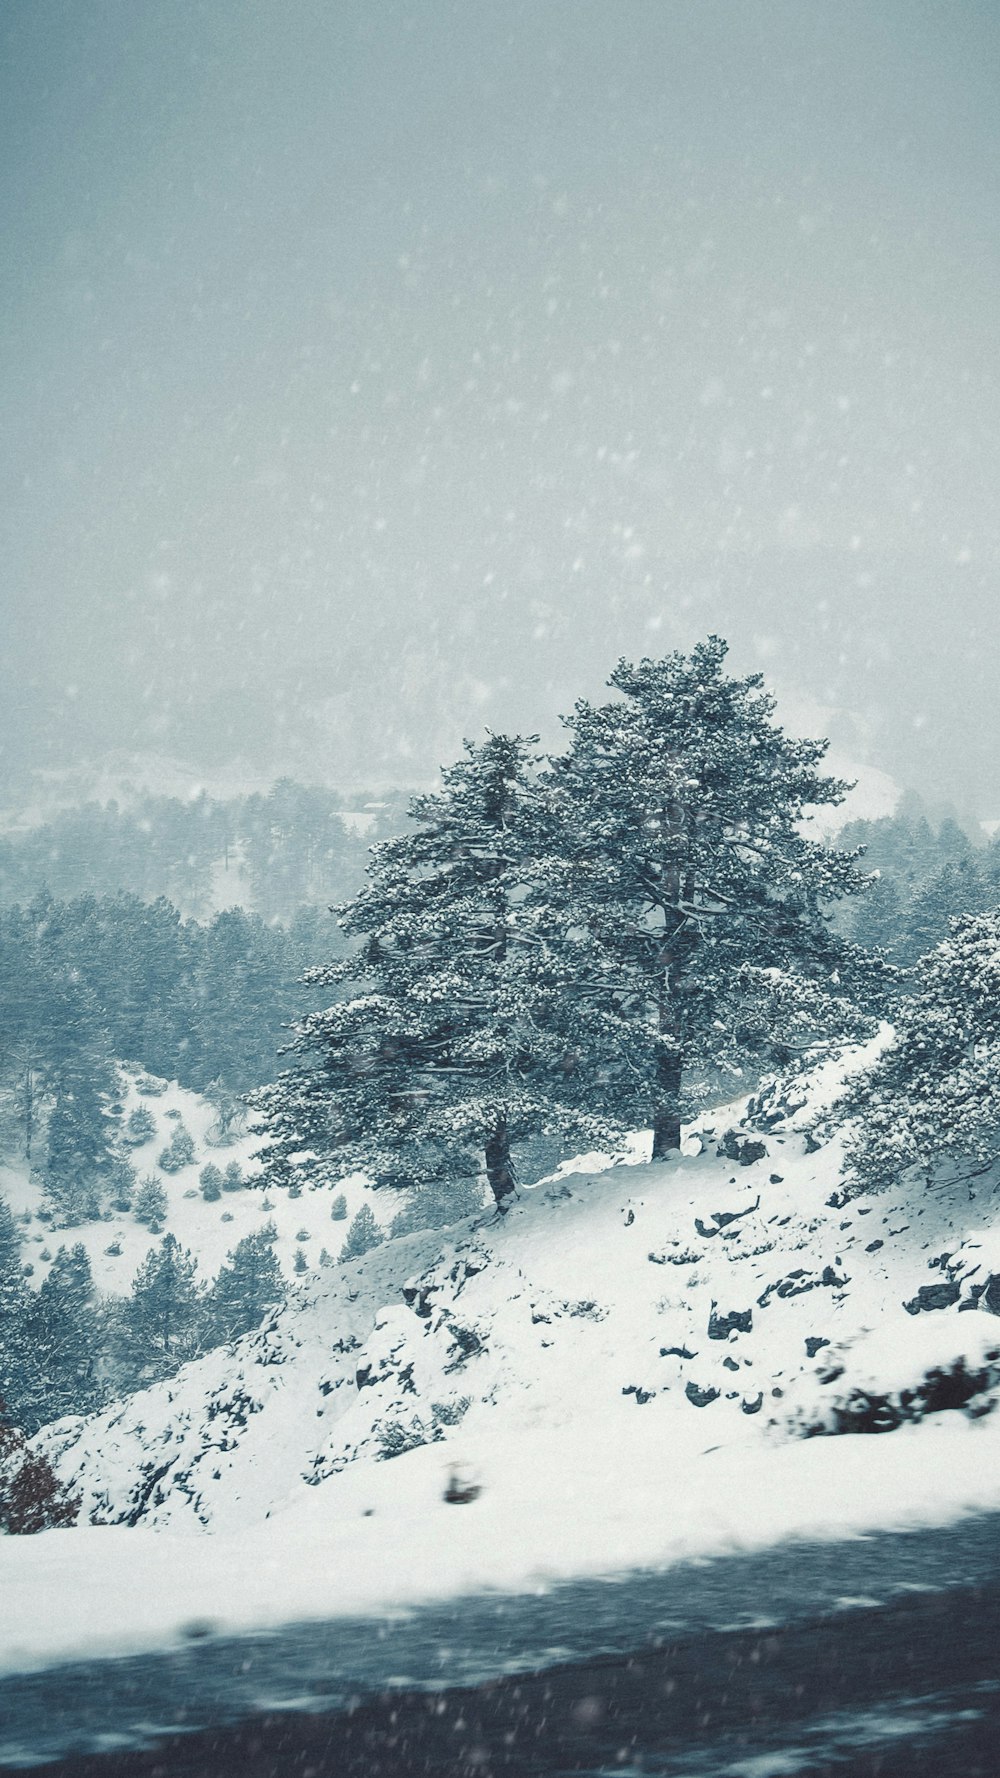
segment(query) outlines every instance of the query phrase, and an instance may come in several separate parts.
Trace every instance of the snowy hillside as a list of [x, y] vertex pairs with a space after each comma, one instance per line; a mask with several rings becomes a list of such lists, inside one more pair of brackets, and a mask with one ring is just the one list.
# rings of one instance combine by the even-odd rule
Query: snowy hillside
[[[992, 1197], [961, 1184], [906, 1205], [897, 1194], [834, 1207], [840, 1156], [836, 1141], [817, 1148], [806, 1127], [837, 1083], [828, 1068], [799, 1107], [772, 1108], [766, 1131], [735, 1128], [732, 1108], [688, 1132], [688, 1154], [664, 1165], [620, 1165], [596, 1174], [570, 1169], [521, 1197], [503, 1220], [485, 1212], [448, 1228], [395, 1240], [328, 1273], [259, 1331], [100, 1415], [47, 1427], [36, 1442], [83, 1499], [83, 1517], [104, 1528], [9, 1541], [3, 1554], [29, 1615], [21, 1646], [53, 1646], [28, 1596], [41, 1564], [58, 1559], [83, 1597], [99, 1568], [109, 1603], [106, 1631], [120, 1647], [206, 1608], [230, 1622], [260, 1622], [491, 1585], [524, 1586], [557, 1575], [661, 1562], [702, 1550], [939, 1518], [1000, 1502], [1000, 1416], [988, 1415], [1000, 1378], [1000, 1240]], [[136, 1605], [118, 1569], [132, 1548], [161, 1580], [159, 1603]], [[482, 1491], [457, 1513], [441, 1499], [450, 1469]], [[801, 1437], [803, 1431], [873, 1429], [904, 1423], [889, 1437]], [[231, 1573], [237, 1549], [256, 1551], [255, 1576]], [[186, 1535], [210, 1530], [192, 1577]], [[58, 1630], [58, 1646], [73, 1645], [73, 1614]], [[40, 1553], [7, 1554], [15, 1541]]]
[[[153, 1176], [166, 1195], [167, 1210], [155, 1229], [136, 1219], [135, 1210], [106, 1212], [104, 1219], [58, 1228], [38, 1215], [45, 1207], [41, 1180], [32, 1177], [26, 1163], [0, 1165], [0, 1194], [20, 1221], [25, 1263], [31, 1266], [30, 1281], [36, 1288], [45, 1279], [58, 1246], [85, 1245], [98, 1291], [126, 1296], [139, 1265], [167, 1232], [197, 1257], [200, 1280], [210, 1282], [238, 1241], [272, 1221], [277, 1231], [274, 1249], [287, 1276], [299, 1281], [320, 1267], [323, 1250], [332, 1264], [340, 1254], [351, 1217], [367, 1201], [379, 1223], [387, 1223], [399, 1205], [373, 1194], [358, 1177], [345, 1179], [341, 1189], [346, 1202], [346, 1216], [332, 1222], [330, 1196], [309, 1192], [294, 1200], [279, 1191], [267, 1195], [259, 1186], [260, 1163], [253, 1158], [262, 1140], [251, 1128], [220, 1145], [216, 1111], [203, 1096], [128, 1065], [119, 1071], [123, 1124], [141, 1106], [151, 1115], [154, 1133], [128, 1151], [140, 1181]], [[240, 1190], [223, 1189], [216, 1200], [206, 1201], [199, 1182], [202, 1169], [210, 1163], [224, 1173], [235, 1162], [246, 1182]], [[191, 1135], [194, 1160], [172, 1172], [158, 1164], [179, 1126]]]

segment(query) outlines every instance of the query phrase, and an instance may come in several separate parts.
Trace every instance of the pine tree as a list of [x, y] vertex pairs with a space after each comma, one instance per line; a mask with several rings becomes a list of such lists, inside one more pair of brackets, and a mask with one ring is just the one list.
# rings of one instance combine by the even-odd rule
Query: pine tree
[[223, 1187], [223, 1175], [218, 1166], [213, 1163], [209, 1163], [200, 1170], [199, 1181], [203, 1197], [208, 1202], [216, 1201], [220, 1198]]
[[89, 1259], [83, 1243], [76, 1243], [71, 1250], [60, 1247], [34, 1301], [29, 1319], [40, 1376], [39, 1420], [43, 1423], [67, 1415], [92, 1412], [101, 1402], [104, 1392], [98, 1376], [97, 1361], [103, 1345], [103, 1332], [96, 1301]]
[[235, 1192], [242, 1190], [244, 1185], [242, 1170], [239, 1161], [233, 1160], [227, 1164], [222, 1181], [224, 1191]]
[[208, 1315], [214, 1338], [224, 1341], [234, 1339], [258, 1325], [266, 1312], [284, 1300], [285, 1285], [273, 1243], [265, 1229], [243, 1238], [230, 1253], [209, 1294]]
[[368, 1204], [364, 1202], [350, 1224], [345, 1242], [340, 1255], [341, 1263], [358, 1258], [382, 1243], [384, 1237]]
[[136, 1221], [146, 1224], [155, 1230], [165, 1221], [168, 1210], [167, 1193], [161, 1182], [153, 1175], [148, 1175], [141, 1183], [135, 1195], [133, 1203], [133, 1214]]
[[138, 1105], [131, 1112], [126, 1122], [122, 1139], [131, 1146], [140, 1146], [155, 1135], [155, 1121], [151, 1112], [146, 1105]]
[[112, 1158], [109, 1170], [108, 1181], [111, 1203], [115, 1209], [126, 1213], [132, 1206], [137, 1185], [137, 1172], [125, 1155], [116, 1155]]
[[181, 1249], [174, 1236], [167, 1234], [158, 1248], [150, 1251], [134, 1278], [132, 1293], [122, 1311], [127, 1363], [132, 1373], [148, 1381], [172, 1374], [180, 1365], [198, 1354], [201, 1347], [202, 1293], [196, 1280], [196, 1262], [189, 1252]]
[[33, 1432], [38, 1424], [38, 1405], [41, 1392], [38, 1375], [38, 1366], [30, 1322], [31, 1293], [24, 1277], [20, 1240], [15, 1222], [6, 1201], [0, 1198], [0, 1397], [6, 1403], [9, 1416], [15, 1424]]
[[362, 991], [299, 1024], [294, 1046], [302, 1065], [255, 1098], [270, 1127], [263, 1162], [271, 1180], [291, 1186], [307, 1164], [309, 1176], [334, 1183], [350, 1170], [363, 1169], [379, 1184], [407, 1184], [472, 1174], [483, 1165], [496, 1201], [502, 1204], [515, 1188], [511, 1148], [522, 1137], [549, 1126], [596, 1144], [610, 1139], [609, 1123], [591, 1113], [584, 1092], [562, 1090], [586, 1038], [585, 1027], [574, 1025], [574, 1044], [567, 1042], [568, 1003], [553, 994], [546, 948], [532, 928], [535, 907], [530, 891], [544, 843], [548, 804], [537, 788], [531, 742], [493, 734], [443, 774], [442, 791], [416, 799], [410, 811], [417, 830], [374, 847], [368, 885], [341, 913], [341, 926], [362, 941], [354, 957], [310, 976], [338, 989], [351, 984]]
[[858, 1034], [864, 1027], [849, 996], [849, 978], [862, 985], [873, 966], [833, 932], [824, 908], [863, 886], [852, 856], [825, 848], [802, 833], [802, 819], [809, 806], [839, 803], [847, 786], [818, 773], [826, 742], [789, 739], [773, 720], [774, 704], [758, 675], [736, 680], [725, 675], [726, 644], [713, 637], [686, 656], [619, 664], [609, 683], [621, 696], [600, 707], [582, 701], [567, 722], [573, 745], [551, 768], [562, 806], [562, 843], [551, 859], [549, 897], [556, 941], [573, 964], [563, 990], [586, 1014], [604, 1059], [588, 1090], [620, 1118], [652, 1125], [654, 1159], [679, 1147], [681, 1120], [720, 1068], [740, 1072], [749, 1059], [780, 1066], [827, 1034]]
[[193, 1163], [196, 1157], [193, 1139], [182, 1121], [177, 1121], [174, 1126], [169, 1145], [158, 1155], [158, 1164], [163, 1171], [172, 1174]]
[[857, 1189], [875, 1189], [895, 1184], [908, 1169], [918, 1168], [928, 1177], [943, 1160], [984, 1173], [1000, 1163], [1000, 908], [952, 921], [950, 936], [923, 959], [909, 995], [898, 1011], [893, 1041], [869, 1070], [853, 1079], [839, 1109], [853, 1129], [847, 1147], [847, 1173]]

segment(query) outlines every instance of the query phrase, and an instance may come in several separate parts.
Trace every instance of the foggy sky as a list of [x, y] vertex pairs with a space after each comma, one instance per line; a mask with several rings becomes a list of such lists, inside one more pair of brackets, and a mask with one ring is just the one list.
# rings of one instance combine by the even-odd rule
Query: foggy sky
[[233, 760], [339, 783], [422, 780], [483, 724], [556, 734], [555, 713], [600, 687], [619, 655], [660, 654], [714, 631], [730, 637], [736, 669], [763, 669], [795, 718], [924, 792], [997, 817], [999, 516], [1000, 7], [987, 0], [248, 0], [3, 0], [0, 126], [4, 418], [0, 691], [6, 771], [130, 751], [171, 753], [206, 771]]

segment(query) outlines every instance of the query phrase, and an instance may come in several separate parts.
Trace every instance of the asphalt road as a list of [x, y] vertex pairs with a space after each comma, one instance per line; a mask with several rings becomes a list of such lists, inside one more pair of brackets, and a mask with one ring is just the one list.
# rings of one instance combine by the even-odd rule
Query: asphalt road
[[50, 1778], [376, 1778], [532, 1778], [536, 1774], [669, 1774], [671, 1778], [834, 1778], [1000, 1778], [1000, 1526], [991, 1517], [946, 1531], [796, 1548], [605, 1583], [582, 1583], [531, 1601], [465, 1601], [458, 1612], [419, 1613], [392, 1626], [296, 1626], [267, 1638], [198, 1638], [167, 1656], [80, 1665], [0, 1685], [0, 1754], [8, 1771], [43, 1771]]

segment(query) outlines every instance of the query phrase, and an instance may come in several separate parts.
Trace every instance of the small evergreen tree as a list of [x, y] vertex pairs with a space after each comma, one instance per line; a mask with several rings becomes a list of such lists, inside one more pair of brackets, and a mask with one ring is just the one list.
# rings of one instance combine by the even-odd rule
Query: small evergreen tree
[[155, 1176], [149, 1175], [141, 1183], [135, 1195], [133, 1203], [133, 1214], [136, 1221], [146, 1224], [155, 1231], [165, 1221], [168, 1210], [168, 1200], [165, 1188]]
[[193, 1139], [182, 1121], [178, 1121], [174, 1127], [169, 1144], [159, 1155], [158, 1164], [161, 1169], [170, 1174], [177, 1173], [196, 1159]]
[[223, 1176], [221, 1170], [213, 1163], [209, 1163], [201, 1169], [199, 1180], [203, 1197], [207, 1202], [214, 1202], [220, 1198], [223, 1187]]
[[71, 1414], [86, 1414], [99, 1407], [104, 1394], [97, 1372], [97, 1361], [103, 1345], [103, 1331], [97, 1305], [88, 1253], [80, 1242], [70, 1250], [60, 1246], [32, 1305], [29, 1320], [39, 1374], [38, 1422], [43, 1423]]
[[137, 1172], [126, 1156], [118, 1154], [112, 1157], [109, 1169], [109, 1187], [110, 1201], [114, 1209], [125, 1213], [132, 1208], [137, 1184]]
[[126, 1121], [123, 1134], [123, 1140], [133, 1147], [141, 1146], [155, 1135], [156, 1131], [155, 1119], [147, 1106], [139, 1105], [133, 1109]]
[[244, 1181], [241, 1167], [239, 1161], [233, 1160], [228, 1163], [223, 1176], [223, 1189], [228, 1192], [236, 1192], [243, 1189]]
[[181, 1364], [196, 1356], [202, 1348], [202, 1293], [196, 1279], [196, 1262], [189, 1252], [181, 1249], [174, 1236], [167, 1234], [157, 1249], [151, 1250], [136, 1274], [131, 1295], [122, 1310], [126, 1365], [134, 1377], [149, 1381], [172, 1374]]
[[336, 1221], [346, 1220], [347, 1216], [347, 1204], [345, 1194], [337, 1194], [332, 1201], [330, 1209], [330, 1214], [331, 1220]]
[[285, 1300], [285, 1285], [273, 1243], [266, 1228], [243, 1238], [230, 1253], [209, 1294], [208, 1315], [214, 1337], [223, 1340], [234, 1339], [258, 1325], [266, 1312]]
[[364, 1202], [350, 1224], [345, 1242], [340, 1255], [341, 1263], [358, 1258], [381, 1244], [384, 1238], [369, 1205]]

